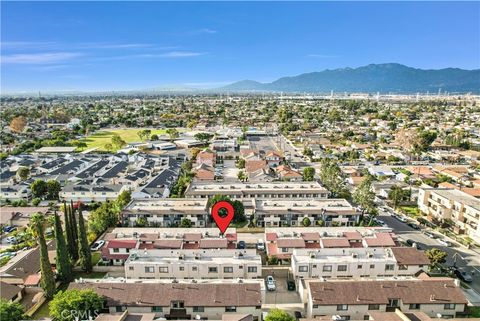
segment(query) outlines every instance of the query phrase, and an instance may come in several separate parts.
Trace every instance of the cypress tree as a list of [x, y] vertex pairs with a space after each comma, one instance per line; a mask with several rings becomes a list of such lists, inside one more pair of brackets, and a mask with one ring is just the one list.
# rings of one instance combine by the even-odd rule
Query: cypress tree
[[83, 215], [80, 206], [78, 215], [79, 219], [79, 225], [78, 223], [79, 228], [78, 232], [79, 238], [79, 256], [80, 262], [82, 269], [89, 273], [92, 271], [92, 264], [91, 253], [89, 248], [88, 243]]
[[75, 263], [78, 258], [76, 247], [76, 243], [73, 237], [72, 230], [71, 218], [70, 214], [70, 210], [69, 205], [68, 207], [64, 201], [64, 209], [65, 229], [66, 239], [70, 257], [73, 263]]
[[[71, 200], [71, 204], [70, 206], [71, 212], [70, 210], [71, 217], [70, 221], [72, 226], [72, 233], [76, 244], [78, 244], [78, 231], [77, 219], [75, 213], [74, 205], [73, 204], [73, 200]], [[78, 245], [77, 246], [77, 251], [78, 249]]]
[[45, 217], [41, 214], [35, 214], [32, 218], [32, 222], [34, 225], [36, 237], [40, 248], [40, 256], [41, 278], [40, 282], [46, 298], [49, 299], [53, 298], [55, 293], [56, 287], [54, 276], [48, 256], [48, 250], [46, 242], [44, 233], [44, 229]]
[[72, 273], [72, 268], [67, 249], [66, 241], [64, 236], [60, 219], [58, 215], [55, 210], [54, 216], [55, 214], [55, 226], [56, 248], [56, 265], [57, 273], [60, 279], [64, 282], [70, 282]]

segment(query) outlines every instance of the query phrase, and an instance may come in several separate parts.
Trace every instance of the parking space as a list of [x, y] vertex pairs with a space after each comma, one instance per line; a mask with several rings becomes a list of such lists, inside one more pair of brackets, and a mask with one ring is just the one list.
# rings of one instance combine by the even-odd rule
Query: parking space
[[239, 170], [236, 166], [235, 164], [235, 160], [224, 160], [222, 174], [225, 182], [231, 182], [238, 181], [238, 174]]
[[295, 291], [289, 291], [287, 287], [287, 277], [282, 277], [276, 276], [275, 279], [276, 291], [267, 291], [265, 297], [265, 304], [287, 304], [302, 303], [299, 294]]

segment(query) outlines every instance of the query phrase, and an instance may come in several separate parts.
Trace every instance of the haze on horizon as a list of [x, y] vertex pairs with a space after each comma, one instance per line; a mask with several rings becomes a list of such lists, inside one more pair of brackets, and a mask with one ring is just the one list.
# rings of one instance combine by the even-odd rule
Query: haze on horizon
[[281, 77], [322, 70], [392, 62], [423, 69], [437, 69], [451, 67], [466, 69], [480, 69], [480, 2], [406, 2], [402, 3], [372, 2], [305, 2], [301, 3], [279, 2], [246, 2], [242, 3], [222, 2], [137, 2], [1, 2], [1, 92], [138, 90], [161, 87], [217, 88], [244, 79], [269, 82]]

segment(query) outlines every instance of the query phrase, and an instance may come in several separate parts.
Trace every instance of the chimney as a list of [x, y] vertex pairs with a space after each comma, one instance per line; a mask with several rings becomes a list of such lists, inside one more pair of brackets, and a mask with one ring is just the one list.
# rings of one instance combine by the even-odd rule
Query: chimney
[[433, 301], [431, 302], [436, 301], [435, 297], [436, 296], [432, 294], [431, 296], [430, 294], [430, 301]]

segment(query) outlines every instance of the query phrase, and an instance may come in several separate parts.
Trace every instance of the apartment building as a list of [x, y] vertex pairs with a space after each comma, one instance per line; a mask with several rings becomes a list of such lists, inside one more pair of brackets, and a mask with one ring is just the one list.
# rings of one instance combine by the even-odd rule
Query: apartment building
[[156, 318], [190, 320], [195, 318], [220, 320], [224, 314], [251, 314], [256, 321], [261, 317], [261, 308], [265, 293], [263, 280], [244, 280], [236, 281], [230, 280], [196, 282], [192, 281], [173, 281], [151, 280], [140, 282], [136, 280], [105, 281], [101, 280], [94, 281], [82, 280], [81, 282], [71, 283], [68, 289], [91, 289], [105, 298], [105, 307], [112, 313], [123, 312], [127, 310], [131, 313], [154, 313]]
[[[123, 312], [113, 313], [106, 314], [108, 313], [102, 313], [98, 315], [95, 319], [95, 321], [152, 321], [157, 320], [154, 313], [132, 313], [127, 310]], [[253, 315], [249, 314], [241, 314], [230, 313], [222, 315], [221, 319], [212, 321], [255, 321]]]
[[254, 183], [216, 183], [192, 182], [187, 188], [185, 194], [185, 198], [209, 198], [218, 195], [223, 195], [228, 196], [232, 199], [236, 199], [240, 200], [258, 198], [262, 199], [315, 198], [320, 198], [324, 199], [328, 198], [330, 192], [317, 182], [276, 182]]
[[465, 310], [467, 301], [456, 280], [448, 278], [430, 278], [426, 275], [423, 279], [389, 280], [338, 281], [307, 281], [300, 283], [301, 296], [306, 304], [306, 316], [309, 318], [325, 316], [339, 316], [338, 320], [369, 320], [369, 314], [373, 312], [393, 312], [398, 309], [405, 313], [416, 312], [422, 312], [431, 317], [436, 317], [440, 315], [444, 318], [452, 318]]
[[319, 224], [326, 226], [336, 225], [341, 226], [353, 226], [359, 221], [360, 214], [346, 199], [311, 199], [285, 199], [263, 200], [257, 199], [254, 203], [254, 212], [258, 226], [266, 227], [285, 226], [303, 226], [303, 220], [307, 217], [312, 227]]
[[362, 278], [385, 277], [412, 276], [421, 271], [429, 265], [429, 261], [424, 252], [408, 247], [394, 247], [390, 248], [333, 248], [311, 249], [294, 249], [292, 254], [291, 261], [292, 270], [294, 277], [298, 279], [303, 278]]
[[153, 249], [148, 250], [139, 250], [131, 254], [125, 263], [125, 276], [129, 279], [242, 279], [252, 279], [261, 278], [261, 269], [262, 265], [260, 255], [256, 255], [256, 249], [181, 249], [177, 250]]
[[298, 227], [294, 228], [266, 228], [265, 233], [265, 238], [267, 255], [276, 257], [281, 260], [290, 259], [292, 254], [295, 249], [311, 249], [312, 251], [316, 249], [333, 248], [345, 249], [352, 248], [375, 248], [394, 247], [399, 245], [396, 235], [392, 233], [390, 229], [386, 228], [337, 227]]
[[137, 253], [141, 250], [152, 250], [156, 249], [177, 250], [198, 249], [202, 250], [213, 249], [217, 250], [224, 249], [236, 249], [237, 237], [235, 228], [228, 228], [224, 236], [221, 236], [218, 228], [203, 228], [199, 229], [191, 228], [134, 228], [116, 228], [111, 232], [106, 234], [104, 238], [106, 242], [105, 246], [101, 249], [102, 259], [105, 264], [122, 266], [127, 261], [131, 253]]
[[114, 185], [110, 184], [106, 185], [87, 185], [80, 184], [78, 185], [67, 185], [61, 190], [59, 194], [60, 200], [69, 202], [70, 201], [76, 202], [79, 201], [84, 203], [95, 202], [104, 202], [108, 200], [115, 200], [123, 191], [128, 190], [128, 187], [124, 185]]
[[457, 189], [444, 188], [420, 188], [419, 192], [418, 203], [419, 209], [433, 219], [439, 221], [446, 219], [452, 220], [454, 224], [454, 230], [459, 234], [466, 234], [477, 242], [480, 242], [480, 200]]
[[129, 226], [135, 226], [138, 218], [145, 218], [147, 222], [148, 226], [166, 227], [179, 226], [183, 218], [191, 221], [193, 227], [205, 227], [209, 218], [209, 214], [207, 204], [207, 199], [188, 199], [172, 198], [170, 199], [160, 199], [138, 200], [134, 200], [126, 206], [121, 215], [124, 223]]

